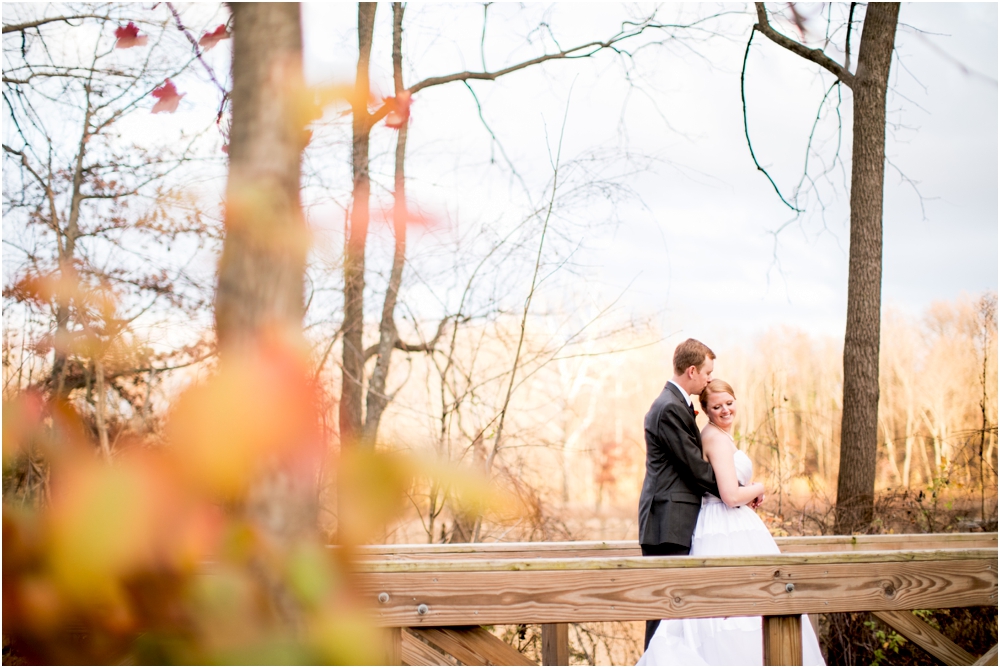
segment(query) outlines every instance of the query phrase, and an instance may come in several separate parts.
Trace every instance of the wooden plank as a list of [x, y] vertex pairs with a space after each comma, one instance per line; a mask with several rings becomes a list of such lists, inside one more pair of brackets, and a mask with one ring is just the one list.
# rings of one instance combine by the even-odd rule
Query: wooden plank
[[457, 637], [450, 633], [450, 629], [432, 627], [420, 629], [416, 627], [413, 632], [427, 640], [465, 665], [472, 666], [482, 666], [487, 665], [487, 660], [468, 647]]
[[611, 549], [597, 548], [593, 549], [584, 547], [560, 550], [555, 550], [527, 548], [523, 550], [496, 550], [441, 552], [368, 552], [358, 555], [358, 561], [399, 561], [403, 562], [418, 561], [428, 561], [456, 559], [517, 559], [562, 558], [623, 557], [641, 557], [641, 551], [636, 543], [631, 546]]
[[515, 666], [529, 666], [536, 665], [516, 649], [501, 640], [480, 626], [475, 626], [462, 633], [462, 640], [471, 648], [484, 657], [492, 664], [498, 666], [504, 665]]
[[908, 611], [889, 611], [872, 611], [873, 615], [947, 665], [958, 666], [972, 665], [975, 660], [974, 656], [956, 644], [939, 631], [934, 628]]
[[549, 666], [569, 666], [569, 638], [568, 633], [569, 625], [565, 623], [557, 623], [553, 624], [542, 624], [542, 665]]
[[997, 560], [997, 548], [960, 548], [962, 549], [861, 552], [839, 552], [742, 556], [679, 556], [624, 558], [508, 559], [448, 559], [417, 561], [372, 560], [359, 562], [353, 566], [359, 572], [397, 573], [484, 571], [531, 571], [626, 570], [672, 568], [681, 569], [708, 566], [761, 566], [790, 567], [808, 564], [851, 564], [934, 561], [977, 560]]
[[580, 557], [633, 556], [642, 556], [636, 541], [579, 541], [573, 542], [518, 543], [433, 544], [429, 545], [395, 545], [365, 546], [357, 549], [356, 555], [359, 560], [417, 560], [466, 558], [471, 559], [494, 558], [513, 558], [520, 559], [573, 556]]
[[763, 666], [803, 666], [801, 615], [781, 615], [779, 616], [764, 616], [762, 621], [763, 647]]
[[[357, 549], [357, 555], [360, 560], [383, 559], [421, 559], [458, 558], [462, 555], [471, 558], [542, 558], [549, 555], [588, 557], [595, 556], [638, 556], [640, 552], [637, 541], [572, 541], [564, 542], [476, 543], [448, 544], [408, 544], [363, 546]], [[895, 534], [844, 536], [811, 536], [777, 537], [776, 542], [783, 553], [842, 551], [945, 549], [968, 547], [995, 548], [998, 544], [998, 533], [915, 534]]]
[[385, 665], [392, 666], [397, 666], [402, 665], [402, 630], [398, 627], [390, 627], [384, 629], [386, 654], [385, 659]]
[[974, 666], [994, 666], [998, 665], [998, 646], [994, 645], [989, 651], [972, 664]]
[[[869, 563], [812, 563], [806, 558], [788, 565], [788, 557], [755, 557], [753, 565], [678, 568], [669, 564], [670, 557], [644, 559], [669, 567], [576, 570], [360, 572], [353, 577], [363, 599], [371, 602], [375, 623], [381, 626], [442, 626], [464, 624], [548, 623], [755, 615], [775, 615], [882, 610], [900, 610], [997, 605], [997, 563], [995, 550], [990, 558], [941, 561], [882, 560]], [[376, 604], [380, 591], [390, 594], [387, 604]], [[423, 615], [416, 610], [422, 604], [427, 606]]]
[[824, 552], [907, 550], [974, 548], [997, 548], [997, 533], [965, 533], [963, 534], [888, 534], [864, 536], [841, 536], [787, 537], [774, 539], [783, 553]]
[[414, 636], [410, 630], [402, 632], [401, 653], [402, 665], [415, 666], [457, 666], [458, 662], [453, 658], [431, 647]]

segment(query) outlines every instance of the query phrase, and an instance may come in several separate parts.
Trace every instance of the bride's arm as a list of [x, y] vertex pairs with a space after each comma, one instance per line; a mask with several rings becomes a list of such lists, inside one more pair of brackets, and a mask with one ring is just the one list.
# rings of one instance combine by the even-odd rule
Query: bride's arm
[[744, 487], [739, 486], [733, 455], [732, 444], [720, 436], [703, 433], [703, 449], [715, 473], [722, 501], [731, 507], [745, 505], [764, 493], [764, 486], [760, 483], [753, 483]]

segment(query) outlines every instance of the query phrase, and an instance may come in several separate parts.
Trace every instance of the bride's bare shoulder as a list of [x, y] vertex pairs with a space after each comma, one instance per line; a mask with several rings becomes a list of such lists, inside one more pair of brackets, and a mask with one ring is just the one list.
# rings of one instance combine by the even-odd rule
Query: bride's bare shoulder
[[720, 443], [728, 443], [726, 435], [710, 423], [701, 430], [701, 435], [703, 447], [710, 447]]
[[724, 432], [710, 423], [702, 430], [702, 445], [706, 458], [711, 454], [715, 455], [724, 456], [733, 452], [736, 448], [731, 438]]

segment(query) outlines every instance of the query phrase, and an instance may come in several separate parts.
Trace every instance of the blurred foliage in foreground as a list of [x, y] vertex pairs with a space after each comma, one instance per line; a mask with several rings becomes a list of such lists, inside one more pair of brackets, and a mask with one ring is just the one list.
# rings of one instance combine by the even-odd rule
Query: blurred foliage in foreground
[[[316, 389], [299, 354], [276, 345], [248, 356], [227, 359], [209, 381], [184, 393], [167, 420], [165, 443], [135, 442], [117, 446], [113, 459], [102, 454], [89, 427], [70, 405], [25, 392], [3, 404], [3, 473], [29, 457], [46, 462], [45, 495], [25, 504], [6, 494], [3, 509], [3, 632], [17, 659], [41, 663], [320, 664], [383, 663], [378, 632], [368, 621], [351, 585], [351, 546], [379, 538], [386, 524], [397, 515], [415, 475], [432, 475], [450, 485], [482, 511], [489, 503], [487, 485], [451, 470], [383, 453], [331, 447], [320, 427]], [[316, 528], [293, 535], [279, 530], [287, 518], [259, 512], [258, 496], [281, 494], [282, 485], [313, 484], [317, 495], [325, 493], [319, 479], [341, 478], [338, 546], [332, 549]]]

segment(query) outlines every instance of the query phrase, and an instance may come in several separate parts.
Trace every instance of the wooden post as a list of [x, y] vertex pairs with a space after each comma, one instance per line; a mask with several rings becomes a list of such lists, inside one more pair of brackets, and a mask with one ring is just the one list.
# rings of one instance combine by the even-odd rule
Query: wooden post
[[402, 629], [399, 627], [390, 627], [385, 630], [385, 665], [392, 666], [398, 666], [402, 665]]
[[542, 665], [549, 666], [569, 666], [569, 658], [568, 623], [555, 623], [553, 624], [542, 624]]
[[763, 616], [763, 666], [775, 666], [788, 665], [799, 666], [803, 665], [801, 615]]

